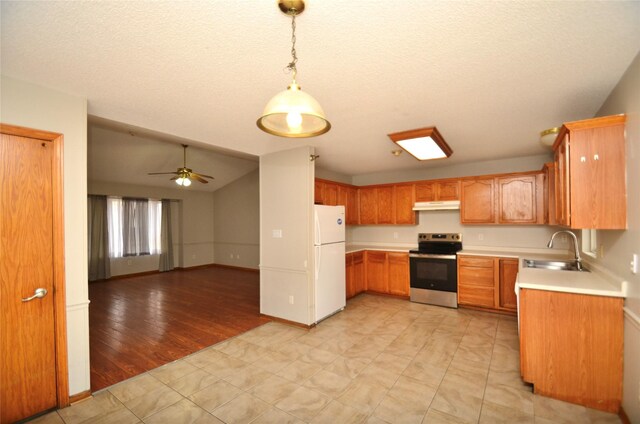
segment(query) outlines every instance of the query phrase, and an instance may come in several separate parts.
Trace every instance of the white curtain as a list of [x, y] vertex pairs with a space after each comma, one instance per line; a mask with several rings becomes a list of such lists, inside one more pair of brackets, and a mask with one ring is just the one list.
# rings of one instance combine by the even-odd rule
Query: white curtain
[[107, 207], [107, 200], [106, 196], [88, 195], [88, 236], [89, 240], [88, 247], [88, 271], [89, 281], [101, 280], [110, 278], [109, 241], [108, 230]]
[[161, 246], [160, 234], [161, 220], [161, 202], [156, 200], [109, 197], [107, 201], [109, 238], [109, 257], [136, 256], [154, 254], [159, 254]]

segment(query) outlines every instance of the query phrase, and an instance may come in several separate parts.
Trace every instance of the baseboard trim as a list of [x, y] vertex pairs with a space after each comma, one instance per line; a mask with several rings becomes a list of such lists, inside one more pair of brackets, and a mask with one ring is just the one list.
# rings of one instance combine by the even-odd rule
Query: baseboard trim
[[71, 405], [91, 397], [91, 390], [87, 390], [73, 395], [69, 397], [69, 401]]
[[315, 327], [315, 324], [309, 325], [307, 325], [300, 323], [269, 315], [260, 313], [262, 314], [259, 315], [268, 318], [273, 321], [276, 322], [297, 327], [301, 328], [308, 329]]
[[213, 267], [216, 267], [230, 269], [236, 270], [249, 272], [260, 273], [260, 270], [258, 269], [243, 267], [236, 266], [223, 264], [212, 264]]
[[485, 312], [492, 313], [514, 317], [517, 316], [517, 312], [515, 311], [492, 309], [480, 307], [468, 305], [459, 305], [457, 306], [461, 309], [467, 309]]
[[621, 420], [623, 424], [631, 424], [630, 420], [623, 408], [622, 405], [619, 410], [618, 415]]

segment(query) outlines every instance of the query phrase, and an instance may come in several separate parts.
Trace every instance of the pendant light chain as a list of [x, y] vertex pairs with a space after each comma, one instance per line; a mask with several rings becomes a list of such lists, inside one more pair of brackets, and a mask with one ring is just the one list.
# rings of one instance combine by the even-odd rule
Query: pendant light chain
[[291, 50], [292, 60], [287, 66], [286, 68], [293, 72], [293, 81], [295, 82], [297, 71], [296, 64], [298, 60], [295, 46], [296, 42], [296, 33], [295, 35], [296, 27], [296, 21], [295, 23], [296, 14], [292, 12], [292, 36], [291, 38], [292, 46]]

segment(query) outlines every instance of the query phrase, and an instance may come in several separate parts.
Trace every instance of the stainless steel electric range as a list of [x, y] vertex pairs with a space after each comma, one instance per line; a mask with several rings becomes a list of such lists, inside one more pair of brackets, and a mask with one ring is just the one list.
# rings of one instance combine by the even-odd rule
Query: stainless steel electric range
[[462, 249], [462, 235], [458, 233], [419, 233], [418, 238], [418, 249], [410, 251], [410, 300], [416, 302], [436, 305], [457, 308], [457, 252]]

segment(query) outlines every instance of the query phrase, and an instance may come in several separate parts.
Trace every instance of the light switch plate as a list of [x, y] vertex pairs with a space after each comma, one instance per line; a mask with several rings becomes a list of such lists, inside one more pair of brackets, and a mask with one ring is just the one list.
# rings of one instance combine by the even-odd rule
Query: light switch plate
[[282, 238], [282, 230], [280, 229], [273, 229], [272, 232], [272, 237], [275, 238]]
[[638, 254], [633, 254], [632, 257], [632, 259], [630, 263], [630, 270], [633, 274], [637, 274], [638, 270]]

